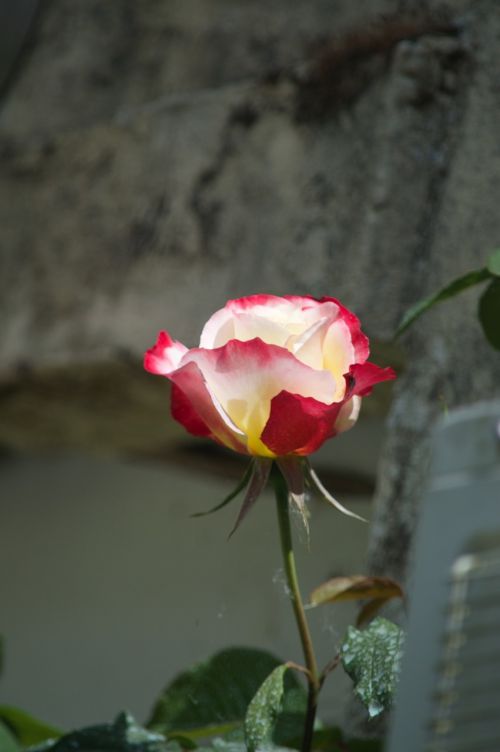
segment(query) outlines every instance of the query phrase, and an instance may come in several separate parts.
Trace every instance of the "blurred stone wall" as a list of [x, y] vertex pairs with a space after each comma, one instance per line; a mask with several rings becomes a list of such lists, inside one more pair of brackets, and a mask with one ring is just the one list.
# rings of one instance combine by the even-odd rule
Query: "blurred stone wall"
[[[0, 223], [2, 238], [0, 261], [1, 445], [18, 449], [68, 444], [92, 448], [106, 431], [106, 448], [153, 452], [166, 441], [164, 385], [142, 375], [137, 363], [160, 327], [192, 345], [206, 317], [228, 298], [255, 292], [333, 294], [355, 310], [376, 342], [390, 342], [401, 314], [412, 303], [456, 275], [480, 265], [500, 239], [500, 85], [500, 10], [495, 0], [463, 0], [448, 3], [330, 0], [260, 2], [241, 0], [115, 0], [46, 0], [3, 100], [0, 115]], [[500, 358], [485, 345], [475, 315], [475, 292], [427, 315], [404, 340], [406, 367], [397, 384], [390, 416], [390, 436], [380, 477], [370, 559], [371, 569], [402, 577], [426, 467], [428, 427], [445, 406], [499, 394]], [[109, 421], [96, 431], [104, 412]]]

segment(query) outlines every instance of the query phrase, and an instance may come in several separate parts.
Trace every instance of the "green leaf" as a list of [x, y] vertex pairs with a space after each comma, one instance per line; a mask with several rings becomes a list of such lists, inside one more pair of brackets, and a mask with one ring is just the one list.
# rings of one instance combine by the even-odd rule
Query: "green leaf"
[[21, 752], [21, 748], [19, 744], [9, 729], [0, 721], [0, 752]]
[[60, 737], [62, 733], [60, 730], [33, 717], [24, 711], [14, 707], [2, 705], [0, 708], [0, 719], [12, 732], [22, 746], [31, 746], [42, 742], [49, 739], [56, 739]]
[[487, 268], [490, 273], [495, 276], [500, 276], [500, 249], [498, 249], [492, 253], [489, 258], [487, 264]]
[[481, 268], [470, 272], [456, 279], [436, 293], [420, 301], [406, 311], [396, 331], [396, 337], [400, 335], [421, 315], [431, 307], [448, 299], [458, 294], [468, 288], [491, 278], [491, 272], [486, 268]]
[[208, 510], [192, 514], [191, 517], [202, 517], [213, 513], [221, 509], [231, 502], [248, 484], [252, 475], [254, 464], [252, 460], [246, 469], [244, 474], [241, 480], [234, 490], [229, 493], [220, 503]]
[[289, 668], [286, 664], [277, 667], [265, 680], [249, 704], [244, 723], [246, 741], [248, 752], [255, 752], [261, 749], [267, 749], [273, 746], [273, 734], [277, 719], [282, 707], [285, 689], [284, 684], [284, 677]]
[[30, 752], [180, 752], [181, 748], [177, 742], [168, 743], [163, 735], [146, 730], [137, 724], [132, 716], [126, 713], [120, 713], [112, 724], [103, 724], [89, 727], [66, 734], [51, 744], [43, 744], [35, 748], [31, 747]]
[[361, 631], [353, 627], [348, 628], [347, 636], [341, 648], [341, 657], [344, 668], [355, 684], [354, 691], [368, 709], [370, 717], [375, 717], [391, 705], [399, 672], [403, 640], [403, 632], [397, 625], [379, 616], [371, 623], [367, 629]]
[[[293, 741], [297, 740], [299, 748], [303, 735], [305, 718], [307, 706], [307, 694], [303, 686], [297, 681], [296, 677], [292, 672], [288, 672], [285, 676], [284, 683], [284, 697], [281, 711], [278, 716], [276, 722], [273, 735], [273, 740], [276, 745], [294, 746]], [[320, 723], [317, 718], [316, 722], [319, 727]]]
[[500, 350], [500, 278], [495, 278], [487, 287], [481, 296], [479, 302], [479, 317], [485, 337], [493, 348]]
[[244, 736], [248, 752], [269, 748], [275, 750], [277, 745], [295, 746], [300, 747], [302, 739], [307, 705], [307, 695], [304, 689], [297, 681], [293, 673], [288, 672], [289, 665], [285, 664], [276, 668], [264, 681], [248, 706], [244, 724]]
[[165, 734], [178, 733], [194, 738], [225, 733], [243, 722], [248, 705], [264, 680], [282, 662], [267, 652], [246, 648], [231, 648], [218, 653], [206, 662], [201, 663], [176, 677], [166, 688], [155, 705], [148, 726]]

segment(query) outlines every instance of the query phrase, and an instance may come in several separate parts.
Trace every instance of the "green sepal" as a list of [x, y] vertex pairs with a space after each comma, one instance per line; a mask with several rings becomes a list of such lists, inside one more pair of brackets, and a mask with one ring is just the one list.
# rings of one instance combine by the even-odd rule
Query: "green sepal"
[[227, 505], [238, 496], [238, 495], [249, 483], [252, 473], [254, 465], [254, 461], [252, 460], [247, 467], [241, 480], [236, 487], [220, 503], [208, 510], [190, 515], [193, 518], [205, 516], [213, 513], [221, 509]]

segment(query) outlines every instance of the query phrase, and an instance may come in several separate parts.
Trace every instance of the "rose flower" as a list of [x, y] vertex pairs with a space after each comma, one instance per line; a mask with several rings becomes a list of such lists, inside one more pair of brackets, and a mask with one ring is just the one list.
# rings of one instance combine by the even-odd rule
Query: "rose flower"
[[248, 489], [256, 485], [256, 495], [267, 481], [272, 461], [276, 460], [287, 481], [292, 497], [303, 497], [303, 458], [315, 451], [328, 439], [352, 427], [358, 418], [362, 397], [367, 396], [376, 383], [395, 378], [392, 368], [381, 368], [367, 361], [369, 350], [368, 338], [362, 333], [358, 318], [334, 298], [315, 299], [308, 296], [278, 296], [259, 294], [231, 301], [211, 316], [202, 330], [199, 348], [188, 349], [165, 332], [160, 332], [156, 345], [147, 351], [144, 362], [145, 370], [167, 377], [172, 383], [171, 409], [173, 417], [194, 435], [210, 438], [238, 452], [255, 457], [253, 478]]

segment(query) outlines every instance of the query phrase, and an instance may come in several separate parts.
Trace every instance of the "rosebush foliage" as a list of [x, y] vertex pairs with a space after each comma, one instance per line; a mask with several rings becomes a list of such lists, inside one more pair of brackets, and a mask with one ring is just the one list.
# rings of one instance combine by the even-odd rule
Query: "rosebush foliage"
[[[326, 491], [306, 458], [326, 441], [355, 426], [362, 402], [378, 383], [396, 378], [395, 370], [368, 362], [369, 342], [356, 316], [335, 299], [329, 297], [256, 295], [230, 301], [206, 322], [197, 348], [189, 349], [163, 331], [144, 357], [146, 370], [171, 380], [171, 413], [191, 434], [211, 439], [249, 457], [250, 465], [238, 487], [211, 512], [224, 506], [245, 490], [245, 496], [233, 533], [270, 479], [275, 489], [281, 545], [288, 587], [307, 665], [289, 664], [266, 652], [249, 648], [229, 648], [175, 677], [153, 704], [150, 720], [142, 727], [125, 711], [112, 722], [63, 733], [11, 706], [0, 707], [0, 752], [175, 752], [198, 749], [208, 752], [251, 752], [301, 749], [334, 752], [379, 752], [380, 742], [345, 738], [338, 728], [325, 728], [315, 717], [319, 692], [327, 675], [341, 663], [355, 682], [355, 691], [373, 717], [390, 705], [398, 668], [401, 639], [398, 627], [378, 618], [363, 631], [349, 630], [341, 650], [319, 671], [295, 570], [289, 509], [294, 504], [307, 527], [306, 490], [314, 490], [340, 511], [356, 518]], [[365, 625], [390, 598], [403, 596], [401, 588], [392, 580], [357, 575], [328, 581], [312, 592], [311, 607], [343, 600], [365, 599], [357, 626]]]
[[[197, 749], [201, 752], [255, 752], [266, 749], [276, 752], [300, 748], [301, 737], [306, 701], [306, 692], [290, 665], [284, 663], [268, 652], [247, 648], [231, 648], [216, 654], [210, 659], [182, 673], [171, 681], [154, 704], [150, 719], [145, 726], [140, 726], [130, 714], [123, 712], [112, 722], [66, 732], [53, 727], [16, 708], [0, 705], [0, 752], [151, 752], [175, 752]], [[324, 728], [318, 721], [312, 748], [332, 752], [381, 752], [380, 741], [347, 739], [338, 728]], [[385, 662], [387, 649], [379, 635], [377, 641], [371, 641], [370, 628], [365, 633], [371, 658]], [[372, 697], [366, 691], [361, 699], [368, 704], [380, 701], [380, 686]]]
[[396, 332], [396, 336], [402, 334], [418, 318], [431, 307], [457, 295], [467, 289], [478, 284], [485, 282], [489, 283], [480, 297], [478, 307], [478, 316], [484, 335], [491, 346], [496, 350], [500, 350], [500, 328], [498, 324], [500, 320], [500, 249], [496, 249], [489, 257], [485, 266], [470, 272], [454, 280], [437, 292], [413, 305], [404, 315]]

